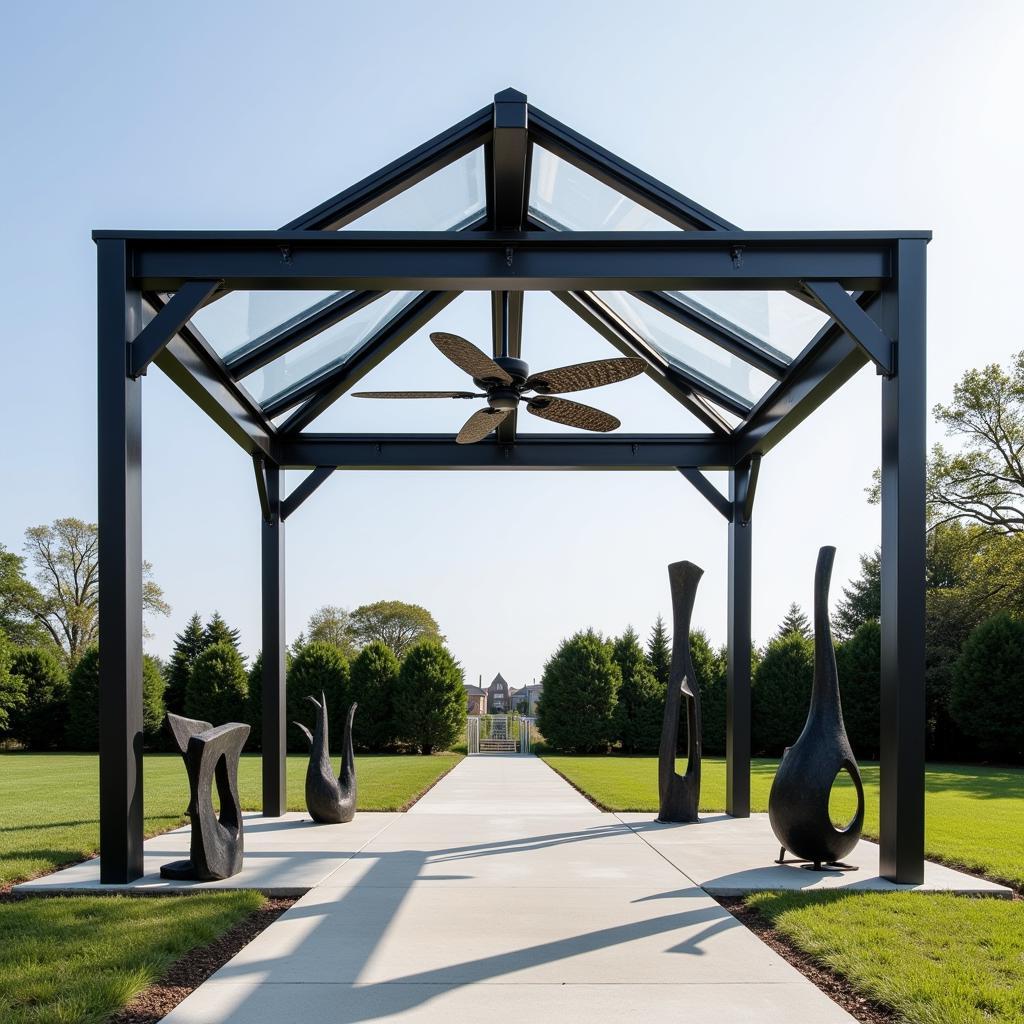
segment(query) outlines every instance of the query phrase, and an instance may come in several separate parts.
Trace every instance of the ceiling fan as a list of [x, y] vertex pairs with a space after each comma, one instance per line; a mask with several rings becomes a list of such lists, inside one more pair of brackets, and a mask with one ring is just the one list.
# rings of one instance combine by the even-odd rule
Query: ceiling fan
[[591, 431], [606, 432], [621, 426], [616, 417], [587, 405], [552, 396], [589, 389], [629, 379], [645, 371], [645, 361], [637, 357], [609, 358], [566, 366], [531, 374], [525, 361], [504, 355], [492, 358], [467, 340], [456, 335], [436, 331], [429, 336], [441, 353], [472, 377], [480, 392], [454, 391], [399, 391], [354, 393], [352, 397], [386, 399], [425, 399], [436, 398], [465, 399], [486, 398], [489, 406], [473, 413], [458, 433], [456, 441], [461, 444], [478, 442], [494, 431], [523, 401], [528, 412], [540, 418]]

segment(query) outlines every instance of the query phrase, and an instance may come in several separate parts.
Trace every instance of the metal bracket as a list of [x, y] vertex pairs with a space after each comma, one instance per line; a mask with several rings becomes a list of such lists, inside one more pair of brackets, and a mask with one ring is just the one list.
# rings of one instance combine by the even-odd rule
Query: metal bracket
[[261, 455], [252, 455], [258, 493], [263, 521], [268, 524], [273, 522], [273, 512], [270, 503], [265, 461]]
[[287, 520], [301, 505], [334, 471], [336, 467], [330, 466], [319, 466], [312, 470], [286, 498], [281, 502], [281, 520]]
[[824, 311], [828, 313], [851, 339], [856, 343], [875, 365], [879, 375], [889, 378], [895, 375], [895, 343], [874, 320], [846, 291], [837, 281], [802, 281], [801, 286]]
[[734, 469], [735, 477], [734, 503], [739, 515], [739, 521], [741, 525], [747, 525], [751, 520], [761, 458], [761, 454], [754, 454]]
[[727, 497], [718, 490], [704, 474], [700, 469], [677, 467], [682, 476], [689, 481], [698, 492], [728, 521], [732, 521], [732, 504]]
[[189, 281], [173, 294], [155, 316], [143, 329], [129, 346], [128, 361], [129, 374], [133, 380], [145, 375], [149, 365], [155, 360], [174, 337], [222, 284], [222, 280]]

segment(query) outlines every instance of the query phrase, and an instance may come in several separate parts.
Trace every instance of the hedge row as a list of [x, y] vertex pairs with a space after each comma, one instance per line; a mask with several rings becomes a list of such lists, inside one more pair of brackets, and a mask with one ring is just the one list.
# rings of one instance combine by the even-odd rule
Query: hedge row
[[[591, 753], [620, 749], [626, 753], [654, 753], [659, 745], [668, 667], [660, 647], [643, 653], [632, 630], [612, 642], [591, 631], [577, 634], [562, 643], [546, 665], [537, 723], [549, 746], [566, 752]], [[965, 739], [957, 758], [977, 757], [1011, 763], [1024, 762], [1024, 622], [1002, 612], [976, 626], [951, 668], [950, 714]], [[808, 713], [814, 661], [813, 640], [796, 628], [775, 637], [762, 652], [752, 651], [752, 748], [755, 755], [776, 757], [799, 736]], [[856, 756], [867, 761], [879, 758], [880, 625], [875, 620], [862, 624], [846, 642], [835, 646], [844, 720]], [[717, 756], [725, 753], [726, 658], [724, 650], [713, 650], [702, 632], [690, 636], [691, 653], [702, 701], [704, 753]], [[680, 747], [685, 746], [685, 725], [681, 730]]]

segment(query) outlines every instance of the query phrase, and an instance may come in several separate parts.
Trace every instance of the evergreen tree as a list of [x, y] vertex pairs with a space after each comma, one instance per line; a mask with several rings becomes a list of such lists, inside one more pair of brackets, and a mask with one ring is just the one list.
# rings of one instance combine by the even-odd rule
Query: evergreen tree
[[359, 749], [378, 752], [392, 745], [396, 739], [395, 706], [396, 691], [401, 665], [389, 646], [376, 639], [362, 649], [351, 664], [350, 681], [351, 699], [359, 704], [357, 715], [360, 725], [353, 735]]
[[563, 642], [545, 665], [542, 681], [543, 687], [538, 710], [538, 727], [545, 739], [554, 749], [570, 753], [601, 753], [607, 750], [615, 735], [614, 716], [621, 679], [620, 669], [613, 659], [609, 645], [592, 630], [576, 634]]
[[[248, 672], [248, 696], [247, 700], [248, 716], [246, 720], [251, 727], [250, 736], [246, 746], [246, 750], [258, 752], [262, 750], [263, 734], [263, 662], [262, 651], [258, 651], [251, 667]], [[286, 680], [291, 667], [292, 657], [286, 650], [285, 663]]]
[[[98, 647], [94, 644], [87, 649], [72, 671], [69, 679], [68, 700], [69, 711], [65, 733], [67, 745], [73, 750], [96, 751], [99, 745], [99, 715], [100, 663]], [[165, 707], [164, 703], [165, 681], [157, 660], [149, 655], [144, 655], [142, 676], [143, 686], [143, 719], [144, 741], [150, 747], [162, 745], [164, 735]]]
[[184, 713], [186, 689], [190, 670], [199, 654], [208, 646], [200, 616], [194, 612], [184, 628], [176, 637], [167, 672], [167, 684], [165, 692], [165, 701], [167, 710], [180, 715]]
[[809, 620], [797, 602], [791, 602], [786, 614], [779, 627], [775, 637], [782, 637], [791, 633], [795, 633], [806, 638], [813, 637], [813, 632]]
[[752, 747], [755, 752], [771, 756], [779, 756], [785, 747], [793, 744], [802, 730], [808, 712], [813, 674], [814, 642], [796, 633], [790, 633], [770, 641], [754, 676], [752, 690]]
[[850, 639], [860, 625], [869, 621], [878, 621], [880, 617], [880, 549], [876, 549], [872, 554], [860, 556], [860, 575], [843, 588], [843, 596], [837, 605], [833, 617], [833, 629], [837, 638], [842, 641]]
[[240, 654], [230, 642], [222, 641], [208, 646], [197, 658], [190, 673], [186, 690], [185, 713], [188, 717], [210, 722], [215, 727], [231, 722], [244, 722], [247, 718], [248, 681]]
[[647, 657], [648, 663], [656, 679], [662, 687], [667, 686], [671, 664], [671, 637], [660, 613], [650, 635], [647, 648]]
[[969, 636], [953, 669], [952, 711], [963, 731], [976, 742], [979, 750], [987, 757], [1018, 763], [1024, 758], [1024, 622], [1004, 612], [1000, 612], [981, 623]]
[[63, 743], [67, 713], [68, 679], [63, 663], [51, 647], [20, 649], [13, 654], [10, 670], [12, 674], [21, 678], [24, 688], [24, 699], [11, 715], [11, 732], [14, 738], [35, 750], [50, 749]]
[[880, 624], [876, 621], [867, 621], [860, 626], [849, 640], [838, 646], [836, 653], [841, 695], [841, 702], [846, 731], [857, 759], [877, 759], [879, 754], [880, 732]]
[[660, 739], [666, 689], [654, 676], [635, 631], [629, 626], [613, 644], [612, 656], [621, 673], [621, 679], [614, 719], [616, 738], [621, 742], [623, 753], [652, 752], [657, 751]]
[[11, 647], [4, 633], [0, 630], [0, 739], [7, 738], [14, 720], [25, 702], [25, 687], [22, 678], [12, 673], [12, 652]]
[[450, 748], [464, 731], [467, 717], [466, 699], [461, 668], [445, 647], [437, 640], [423, 639], [410, 648], [401, 664], [396, 691], [395, 702], [398, 729], [401, 740], [416, 746], [425, 755]]
[[349, 665], [341, 651], [332, 644], [316, 641], [305, 644], [292, 661], [287, 677], [287, 711], [289, 750], [300, 752], [308, 750], [308, 744], [298, 728], [291, 723], [300, 722], [309, 727], [315, 719], [315, 710], [307, 698], [313, 695], [319, 702], [322, 693], [327, 702], [329, 742], [340, 743], [350, 701], [349, 692]]
[[236, 628], [230, 628], [218, 611], [214, 611], [203, 630], [203, 649], [216, 644], [226, 642], [230, 644], [241, 657], [240, 640], [240, 631]]
[[[725, 753], [726, 715], [725, 716], [726, 698], [725, 693], [726, 657], [724, 649], [716, 652], [711, 646], [705, 634], [701, 629], [690, 633], [690, 645], [691, 657], [701, 696], [703, 753], [719, 755]], [[687, 737], [685, 728], [680, 728], [679, 749], [685, 752]]]

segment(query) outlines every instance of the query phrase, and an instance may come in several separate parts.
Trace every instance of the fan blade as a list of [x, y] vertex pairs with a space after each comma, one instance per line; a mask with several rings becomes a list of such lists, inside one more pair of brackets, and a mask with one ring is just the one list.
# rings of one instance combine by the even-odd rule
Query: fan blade
[[465, 423], [456, 438], [456, 443], [463, 444], [478, 442], [496, 429], [509, 414], [512, 410], [496, 410], [485, 408], [474, 413]]
[[460, 336], [439, 332], [435, 332], [430, 335], [432, 341], [439, 351], [466, 373], [479, 380], [494, 380], [503, 384], [512, 384], [512, 377], [479, 348]]
[[611, 431], [622, 425], [616, 417], [587, 405], [568, 400], [557, 398], [542, 397], [529, 400], [526, 406], [529, 412], [541, 418], [590, 431], [605, 432]]
[[455, 391], [441, 391], [437, 392], [417, 391], [386, 391], [382, 392], [366, 392], [352, 393], [352, 397], [383, 399], [421, 399], [450, 398], [454, 399], [487, 397], [485, 394]]
[[643, 372], [647, 362], [637, 356], [605, 359], [571, 365], [531, 374], [524, 387], [531, 388], [541, 394], [560, 394], [598, 387], [631, 378]]

